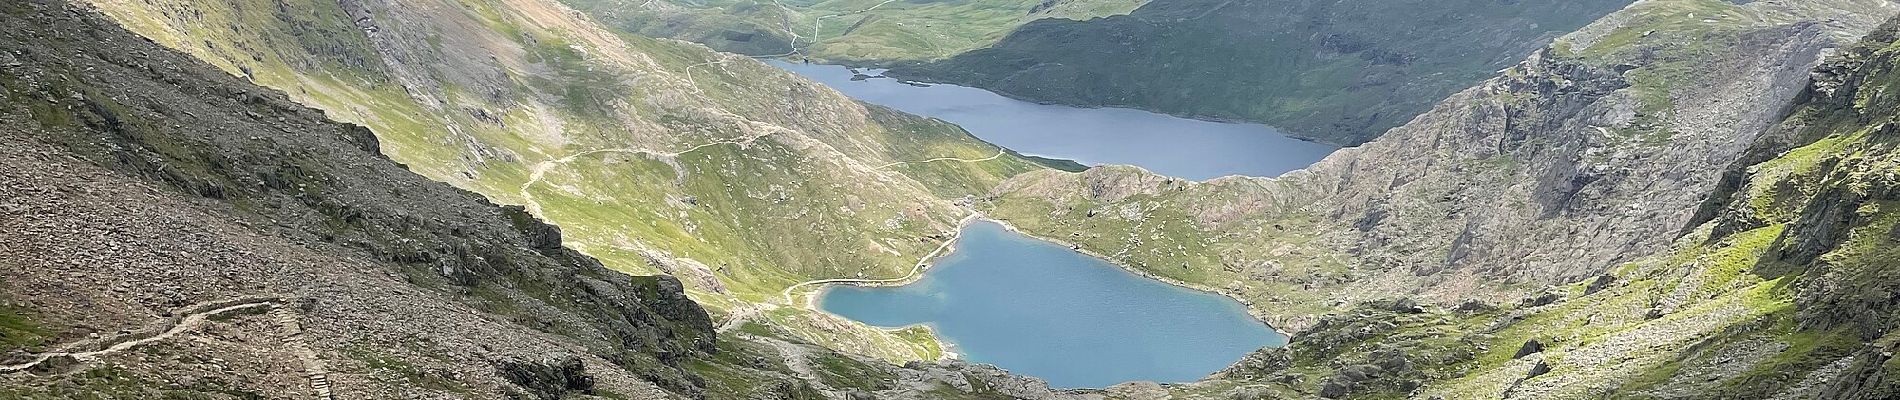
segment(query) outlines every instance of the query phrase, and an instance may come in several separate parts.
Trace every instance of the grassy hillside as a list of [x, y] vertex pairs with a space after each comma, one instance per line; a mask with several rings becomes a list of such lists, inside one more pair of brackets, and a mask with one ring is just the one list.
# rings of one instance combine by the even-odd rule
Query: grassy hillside
[[562, 0], [569, 5], [602, 20], [615, 28], [648, 36], [673, 38], [702, 43], [720, 50], [756, 56], [798, 56], [824, 61], [860, 64], [907, 60], [935, 60], [992, 44], [1018, 26], [1038, 19], [1053, 18], [1079, 20], [1126, 13], [1141, 5], [1142, 0], [958, 0], [936, 1], [900, 0], [806, 0], [784, 1], [729, 0], [704, 1]]
[[[602, 260], [608, 267], [632, 273], [666, 273], [680, 277], [693, 295], [721, 314], [761, 302], [786, 302], [780, 290], [813, 278], [901, 277], [954, 230], [967, 211], [952, 203], [958, 197], [982, 193], [1005, 177], [1043, 167], [1012, 155], [977, 163], [908, 163], [940, 157], [986, 158], [1001, 151], [953, 126], [857, 103], [825, 87], [744, 57], [712, 52], [695, 45], [616, 34], [553, 2], [534, 0], [415, 1], [381, 4], [317, 1], [189, 0], [139, 1], [99, 0], [95, 5], [136, 32], [326, 111], [331, 117], [368, 126], [381, 140], [381, 150], [418, 173], [474, 191], [501, 203], [516, 204], [564, 228], [566, 244]], [[860, 345], [844, 346], [896, 361], [931, 353], [915, 342], [815, 314], [786, 321], [848, 327], [826, 337]]]
[[1280, 127], [1293, 135], [1346, 146], [1365, 142], [1423, 112], [1448, 95], [1488, 77], [1557, 37], [1631, 3], [1626, 0], [1558, 1], [1394, 1], [1374, 3], [1328, 0], [1223, 1], [1213, 0], [1155, 0], [1128, 14], [1092, 20], [1042, 20], [1023, 25], [995, 44], [940, 61], [896, 66], [892, 76], [981, 87], [1017, 98], [1070, 105], [1130, 107], [1198, 118], [1253, 121]]

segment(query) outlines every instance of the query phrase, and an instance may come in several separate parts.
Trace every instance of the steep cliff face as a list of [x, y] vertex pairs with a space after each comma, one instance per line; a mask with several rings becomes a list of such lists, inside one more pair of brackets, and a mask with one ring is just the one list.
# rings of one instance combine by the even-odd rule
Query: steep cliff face
[[[1748, 167], [1748, 181], [1715, 223], [1719, 229], [1730, 230], [1779, 225], [1787, 227], [1749, 272], [1794, 281], [1793, 318], [1800, 332], [1827, 332], [1850, 339], [1831, 349], [1835, 358], [1822, 366], [1839, 377], [1827, 381], [1819, 398], [1868, 399], [1900, 396], [1890, 362], [1897, 330], [1895, 298], [1900, 291], [1893, 278], [1900, 245], [1900, 173], [1900, 100], [1893, 91], [1900, 79], [1900, 21], [1892, 21], [1852, 50], [1817, 72], [1816, 97], [1791, 122], [1793, 143], [1805, 143], [1768, 162]], [[1847, 346], [1857, 339], [1861, 346]]]
[[1491, 81], [1455, 96], [1431, 112], [1365, 146], [1344, 150], [1289, 180], [1326, 194], [1319, 201], [1337, 206], [1325, 212], [1340, 221], [1352, 223], [1360, 239], [1353, 253], [1373, 267], [1394, 268], [1401, 276], [1470, 275], [1511, 283], [1572, 282], [1595, 274], [1612, 265], [1660, 250], [1689, 223], [1696, 205], [1714, 189], [1722, 170], [1783, 115], [1832, 37], [1815, 22], [1834, 16], [1825, 14], [1774, 20], [1775, 3], [1735, 6], [1712, 2], [1650, 2], [1625, 10], [1629, 17], [1569, 37]]
[[[419, 173], [516, 206], [562, 227], [565, 243], [619, 271], [676, 276], [716, 314], [752, 315], [750, 304], [775, 301], [791, 307], [773, 316], [814, 340], [829, 340], [894, 361], [934, 357], [924, 344], [815, 313], [781, 314], [805, 309], [784, 290], [804, 281], [828, 278], [893, 278], [905, 275], [969, 214], [954, 201], [965, 195], [980, 194], [1005, 177], [1042, 167], [974, 138], [955, 126], [855, 102], [829, 89], [751, 59], [681, 42], [630, 36], [606, 29], [581, 14], [548, 0], [395, 1], [101, 0], [92, 3], [133, 31], [326, 111], [331, 117], [367, 126], [379, 139], [382, 150]], [[980, 162], [911, 162], [937, 158], [984, 159]]]
[[1293, 135], [1346, 146], [1366, 142], [1430, 109], [1435, 102], [1488, 77], [1557, 37], [1631, 3], [1626, 0], [1568, 1], [1391, 1], [1375, 3], [1328, 0], [1243, 1], [1193, 0], [1155, 0], [1129, 14], [1090, 20], [1047, 19], [1026, 24], [991, 46], [963, 53], [942, 61], [894, 66], [891, 76], [980, 87], [1031, 101], [1088, 106], [1130, 107], [1192, 117], [1259, 122], [1278, 127]]
[[1687, 227], [1694, 226], [1702, 200], [1722, 186], [1725, 169], [1783, 117], [1808, 80], [1808, 70], [1833, 41], [1863, 33], [1895, 9], [1884, 1], [1776, 2], [1653, 1], [1636, 4], [1561, 40], [1493, 79], [1452, 96], [1431, 111], [1365, 145], [1342, 150], [1310, 168], [1275, 179], [1231, 178], [1199, 183], [1164, 180], [1135, 169], [1103, 168], [1079, 174], [1033, 173], [1013, 180], [1000, 189], [992, 212], [1031, 231], [1050, 237], [1075, 237], [1087, 248], [1157, 274], [1221, 289], [1255, 303], [1255, 310], [1298, 329], [1314, 321], [1304, 314], [1343, 301], [1403, 293], [1448, 303], [1461, 299], [1523, 295], [1545, 285], [1578, 282], [1625, 262], [1662, 251]]
[[1900, 20], [1888, 22], [1814, 71], [1813, 83], [1725, 169], [1734, 172], [1706, 202], [1704, 214], [1662, 251], [1621, 264], [1594, 278], [1551, 288], [1544, 295], [1497, 307], [1474, 302], [1439, 307], [1403, 299], [1357, 303], [1322, 318], [1285, 348], [1259, 352], [1209, 380], [1172, 388], [1175, 395], [1355, 398], [1702, 398], [1875, 399], [1895, 396], [1890, 367], [1894, 321], [1894, 252], [1900, 220], [1894, 211], [1900, 142], [1894, 128], [1900, 105], [1891, 91], [1900, 80]]

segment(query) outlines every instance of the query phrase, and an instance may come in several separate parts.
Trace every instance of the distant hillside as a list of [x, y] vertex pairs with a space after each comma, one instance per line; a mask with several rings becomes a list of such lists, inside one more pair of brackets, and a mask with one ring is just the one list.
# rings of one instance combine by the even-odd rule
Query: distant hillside
[[1555, 38], [1628, 4], [1630, 0], [1455, 0], [1351, 1], [1329, 0], [1154, 0], [1129, 14], [1084, 21], [1047, 19], [1027, 23], [993, 45], [936, 62], [898, 65], [888, 75], [920, 80], [974, 86], [1033, 101], [1073, 105], [1129, 107], [1198, 118], [1253, 121], [1275, 126], [1293, 135], [1346, 146], [1365, 142], [1421, 113], [1446, 96], [1490, 76]]
[[935, 60], [992, 44], [1019, 25], [1047, 17], [1080, 20], [1126, 13], [1141, 5], [1144, 0], [832, 0], [817, 1], [715, 0], [560, 0], [618, 29], [646, 36], [691, 40], [719, 50], [764, 57], [794, 56], [833, 62], [864, 64], [908, 60]]

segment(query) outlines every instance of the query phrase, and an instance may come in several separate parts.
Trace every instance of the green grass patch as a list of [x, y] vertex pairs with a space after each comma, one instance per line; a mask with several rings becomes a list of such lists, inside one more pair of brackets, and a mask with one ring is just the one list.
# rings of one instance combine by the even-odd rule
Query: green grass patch
[[35, 352], [43, 350], [42, 345], [47, 343], [57, 336], [56, 330], [42, 325], [35, 314], [26, 309], [9, 305], [0, 305], [0, 355], [16, 350]]

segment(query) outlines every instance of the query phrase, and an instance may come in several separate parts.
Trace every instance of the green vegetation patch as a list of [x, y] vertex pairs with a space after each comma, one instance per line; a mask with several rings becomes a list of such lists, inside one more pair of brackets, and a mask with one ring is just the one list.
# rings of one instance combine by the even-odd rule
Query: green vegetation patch
[[54, 339], [58, 334], [56, 330], [41, 324], [36, 314], [27, 309], [11, 305], [0, 304], [0, 354], [5, 354], [17, 350], [36, 352], [44, 350], [41, 346]]
[[819, 378], [828, 386], [836, 388], [857, 388], [871, 390], [891, 389], [896, 382], [896, 375], [880, 367], [870, 365], [843, 355], [834, 353], [823, 353], [812, 357], [814, 370], [819, 374]]

